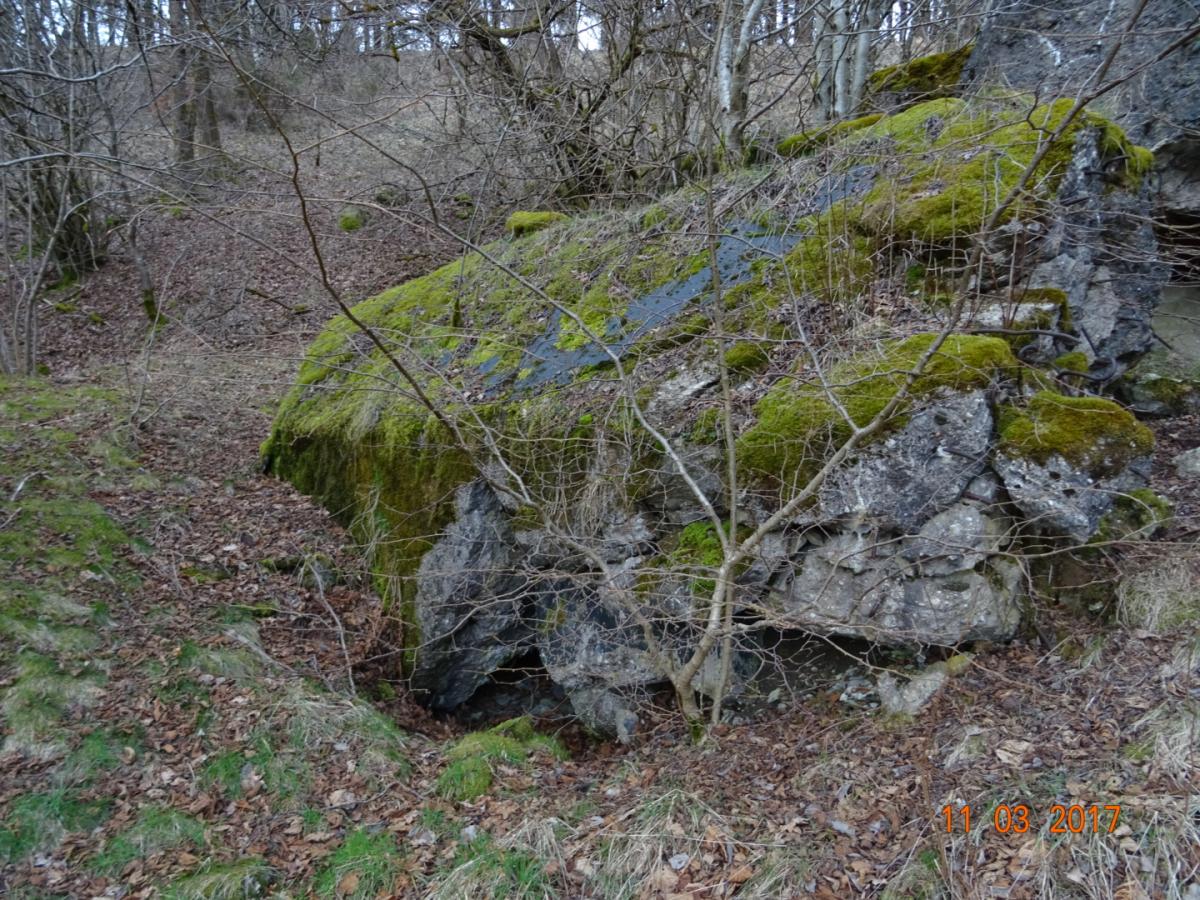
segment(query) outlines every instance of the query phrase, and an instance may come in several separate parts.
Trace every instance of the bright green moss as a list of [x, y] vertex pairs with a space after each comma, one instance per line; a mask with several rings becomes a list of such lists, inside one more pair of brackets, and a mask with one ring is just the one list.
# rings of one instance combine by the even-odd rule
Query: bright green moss
[[667, 221], [669, 217], [669, 213], [665, 207], [660, 205], [655, 205], [646, 210], [641, 217], [641, 228], [644, 230], [650, 230]]
[[700, 521], [689, 524], [680, 532], [676, 547], [664, 561], [671, 570], [683, 572], [691, 578], [691, 587], [694, 594], [703, 596], [711, 593], [715, 586], [715, 579], [708, 577], [703, 577], [703, 573], [711, 573], [721, 565], [724, 557], [719, 537], [712, 523]]
[[[892, 139], [905, 171], [903, 176], [880, 181], [865, 198], [861, 222], [874, 233], [931, 244], [947, 244], [978, 232], [997, 206], [1014, 189], [1049, 133], [1057, 129], [1071, 108], [1071, 100], [1061, 100], [1035, 107], [1023, 97], [1000, 100], [979, 99], [969, 104], [954, 98], [929, 101], [882, 120], [863, 132], [870, 137]], [[1002, 215], [1001, 221], [1028, 216], [1053, 195], [1072, 157], [1077, 121], [1042, 159], [1023, 193]]]
[[799, 133], [783, 139], [776, 146], [776, 151], [779, 155], [789, 159], [810, 155], [820, 149], [852, 133], [875, 123], [883, 117], [883, 113], [876, 113], [849, 120], [831, 124], [813, 131]]
[[1062, 354], [1054, 360], [1054, 364], [1055, 368], [1064, 372], [1075, 373], [1087, 373], [1090, 367], [1086, 354], [1081, 351], [1073, 351]]
[[1142, 178], [1152, 170], [1155, 162], [1154, 154], [1151, 149], [1134, 144], [1120, 126], [1098, 115], [1091, 113], [1085, 113], [1088, 123], [1099, 130], [1099, 148], [1102, 156], [1108, 161], [1119, 164], [1122, 168], [1124, 185], [1135, 189], [1141, 182]]
[[363, 210], [357, 207], [351, 206], [343, 209], [339, 215], [338, 225], [341, 230], [348, 233], [353, 232], [363, 227], [366, 222], [366, 216]]
[[[941, 246], [950, 245], [977, 233], [994, 212], [995, 206], [1010, 195], [1048, 136], [1058, 129], [1074, 104], [1067, 98], [1036, 106], [1026, 95], [980, 96], [968, 101], [947, 97], [922, 103], [883, 119], [849, 137], [849, 142], [863, 141], [860, 156], [868, 162], [872, 147], [882, 142], [890, 150], [882, 157], [901, 171], [878, 181], [863, 201], [862, 210], [852, 212], [865, 233]], [[1084, 127], [1101, 130], [1100, 150], [1106, 164], [1120, 166], [1125, 178], [1139, 177], [1146, 164], [1145, 154], [1136, 151], [1117, 127], [1093, 113], [1077, 116], [1042, 159], [1021, 193], [1000, 217], [1000, 223], [1037, 214], [1054, 194], [1073, 157], [1075, 138]]]
[[724, 363], [731, 373], [739, 375], [744, 375], [763, 370], [768, 364], [770, 358], [766, 348], [759, 342], [746, 341], [735, 344], [724, 353]]
[[1113, 474], [1124, 468], [1131, 460], [1149, 454], [1153, 448], [1153, 434], [1130, 413], [1112, 401], [1096, 397], [1065, 397], [1045, 390], [1033, 395], [1025, 409], [1010, 407], [1003, 411], [999, 422], [1002, 451], [1012, 456], [1030, 458], [1043, 464], [1054, 454], [1098, 477]]
[[534, 730], [528, 717], [522, 717], [501, 723], [486, 731], [468, 734], [458, 740], [445, 754], [450, 763], [437, 780], [436, 787], [441, 796], [457, 801], [473, 799], [487, 792], [493, 781], [492, 764], [503, 763], [512, 766], [524, 766], [530, 754], [541, 750], [558, 759], [567, 759], [566, 750], [556, 738], [538, 733]]
[[506, 222], [506, 229], [515, 237], [521, 237], [544, 229], [559, 222], [565, 221], [568, 217], [561, 213], [553, 211], [518, 211], [511, 214]]
[[963, 68], [973, 49], [973, 44], [969, 44], [955, 50], [919, 57], [908, 62], [878, 70], [870, 75], [867, 82], [867, 97], [884, 93], [898, 94], [909, 100], [921, 98], [928, 99], [953, 96], [957, 89]]
[[[787, 484], [805, 481], [835, 447], [850, 435], [850, 425], [815, 382], [782, 378], [755, 407], [756, 423], [737, 441], [738, 460], [745, 470]], [[835, 365], [827, 375], [833, 393], [855, 425], [864, 426], [887, 405], [937, 336], [925, 333], [886, 345], [883, 350]], [[1008, 345], [1000, 338], [955, 334], [949, 336], [913, 385], [912, 396], [921, 397], [942, 388], [965, 390], [983, 387], [1019, 366]]]

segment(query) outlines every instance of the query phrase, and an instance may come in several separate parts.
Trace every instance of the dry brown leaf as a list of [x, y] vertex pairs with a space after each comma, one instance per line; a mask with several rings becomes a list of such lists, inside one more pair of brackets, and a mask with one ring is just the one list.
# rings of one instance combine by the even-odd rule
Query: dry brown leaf
[[337, 888], [339, 895], [344, 896], [348, 896], [354, 894], [357, 889], [359, 883], [360, 877], [357, 872], [352, 871], [347, 873], [338, 881]]
[[1028, 741], [1014, 740], [1004, 740], [996, 747], [995, 754], [1000, 762], [1016, 767], [1022, 763], [1026, 755], [1032, 748], [1032, 743]]

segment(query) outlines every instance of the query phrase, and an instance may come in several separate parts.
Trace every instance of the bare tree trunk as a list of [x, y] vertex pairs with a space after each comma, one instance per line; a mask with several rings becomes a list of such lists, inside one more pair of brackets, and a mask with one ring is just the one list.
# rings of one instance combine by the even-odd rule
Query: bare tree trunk
[[832, 12], [828, 2], [822, 2], [815, 5], [813, 24], [813, 54], [815, 66], [815, 104], [819, 121], [828, 121], [833, 115], [834, 75], [834, 58], [832, 50], [832, 36], [830, 32], [832, 23]]
[[196, 102], [199, 107], [199, 142], [206, 156], [218, 156], [222, 153], [219, 123], [214, 96], [210, 65], [206, 53], [202, 51], [198, 54], [194, 69]]
[[850, 45], [849, 36], [850, 23], [847, 7], [849, 0], [833, 0], [833, 33], [832, 46], [833, 88], [833, 110], [836, 117], [843, 118], [848, 114], [847, 102], [849, 98], [849, 74], [850, 62], [848, 55]]
[[763, 0], [749, 0], [748, 4], [740, 0], [725, 0], [718, 25], [714, 65], [721, 133], [727, 160], [732, 164], [740, 165], [744, 154], [744, 132], [747, 117], [750, 52], [755, 27], [761, 11]]
[[862, 102], [867, 77], [872, 68], [874, 41], [887, 13], [886, 0], [861, 0], [857, 18], [857, 31], [855, 37], [853, 56], [853, 71], [850, 79], [849, 94], [846, 105], [849, 111], [855, 111]]
[[196, 115], [195, 103], [189, 81], [189, 63], [185, 40], [187, 35], [187, 18], [182, 0], [169, 0], [170, 24], [172, 36], [181, 43], [177, 49], [178, 64], [173, 94], [175, 99], [174, 108], [175, 117], [174, 128], [175, 163], [185, 166], [193, 162], [195, 157], [194, 141], [195, 137]]

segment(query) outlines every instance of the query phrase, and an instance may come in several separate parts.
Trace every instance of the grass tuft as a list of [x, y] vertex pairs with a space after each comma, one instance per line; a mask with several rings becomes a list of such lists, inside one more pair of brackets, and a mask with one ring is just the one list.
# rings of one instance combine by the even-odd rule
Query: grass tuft
[[237, 900], [264, 896], [275, 875], [274, 871], [261, 859], [250, 858], [224, 864], [209, 863], [202, 866], [196, 871], [173, 882], [163, 893], [164, 900]]
[[493, 781], [493, 764], [504, 763], [515, 766], [524, 766], [530, 754], [543, 751], [558, 759], [566, 758], [567, 754], [561, 743], [555, 738], [537, 733], [527, 716], [504, 722], [487, 731], [469, 734], [460, 739], [446, 754], [450, 764], [437, 779], [437, 792], [447, 799], [459, 801], [473, 799], [487, 792]]
[[387, 831], [371, 832], [363, 827], [349, 833], [340, 848], [332, 854], [316, 881], [315, 892], [319, 898], [370, 898], [391, 895], [400, 870], [401, 855], [391, 834]]
[[100, 673], [91, 670], [77, 676], [64, 671], [56, 661], [40, 654], [25, 651], [17, 656], [14, 684], [5, 692], [0, 708], [4, 715], [8, 732], [3, 745], [6, 751], [14, 751], [49, 760], [65, 752], [64, 734], [61, 726], [62, 721], [71, 709], [87, 708], [96, 702], [101, 692], [99, 685]]
[[113, 875], [121, 873], [135, 859], [144, 859], [162, 851], [184, 846], [202, 848], [205, 843], [205, 829], [202, 823], [194, 818], [171, 808], [156, 806], [142, 810], [135, 824], [108, 842], [103, 851], [96, 856], [91, 865], [100, 874]]
[[21, 795], [11, 801], [7, 817], [0, 826], [0, 860], [11, 862], [19, 861], [31, 853], [52, 848], [69, 832], [88, 832], [101, 824], [108, 817], [110, 801], [106, 799], [86, 799], [77, 792], [61, 788], [50, 792]]
[[1172, 560], [1169, 565], [1159, 558], [1126, 574], [1117, 591], [1117, 620], [1126, 627], [1161, 635], [1171, 634], [1183, 627], [1200, 623], [1200, 555], [1190, 554], [1183, 559]]
[[556, 871], [565, 871], [567, 855], [561, 845], [560, 832], [564, 831], [563, 823], [555, 819], [528, 820], [511, 833], [498, 840], [482, 835], [458, 849], [452, 870], [434, 885], [429, 895], [437, 900], [452, 900], [464, 897], [512, 900], [535, 900], [563, 896], [562, 890], [557, 890], [549, 871], [552, 862]]

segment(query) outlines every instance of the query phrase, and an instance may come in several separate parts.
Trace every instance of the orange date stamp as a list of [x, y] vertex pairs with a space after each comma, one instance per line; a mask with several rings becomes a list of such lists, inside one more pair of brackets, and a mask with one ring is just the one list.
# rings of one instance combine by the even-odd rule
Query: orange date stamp
[[[1121, 811], [1120, 805], [1053, 804], [1045, 818], [1050, 834], [1091, 834], [1112, 833], [1117, 829]], [[988, 825], [1001, 834], [1023, 834], [1039, 828], [1036, 815], [1027, 804], [1002, 804], [993, 807], [989, 823], [985, 813], [983, 825]], [[978, 828], [980, 823], [972, 818], [971, 805], [954, 806], [946, 804], [940, 812], [945, 833], [970, 833], [973, 826]]]

